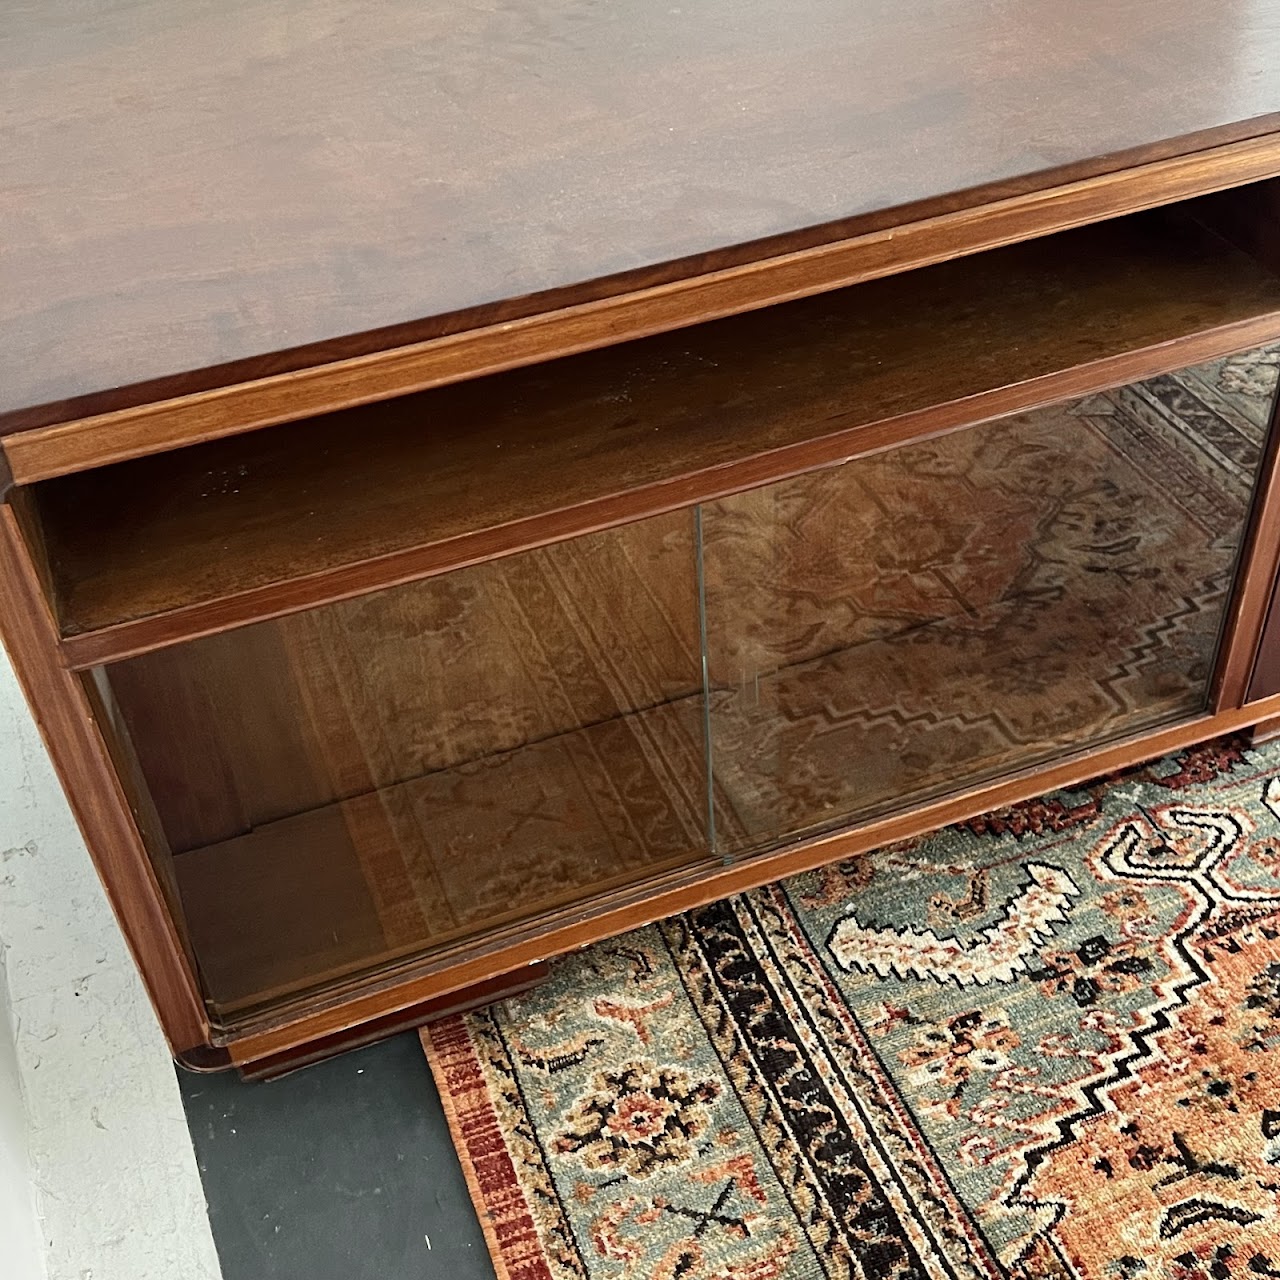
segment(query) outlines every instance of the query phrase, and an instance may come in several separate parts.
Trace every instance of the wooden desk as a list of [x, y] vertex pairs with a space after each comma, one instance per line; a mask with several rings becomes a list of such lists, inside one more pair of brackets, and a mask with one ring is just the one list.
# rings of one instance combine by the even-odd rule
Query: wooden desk
[[533, 979], [545, 958], [669, 912], [1280, 713], [1274, 654], [1255, 664], [1280, 554], [1270, 422], [1280, 325], [1280, 4], [1267, 0], [956, 3], [605, 5], [237, 3], [195, 9], [145, 2], [23, 8], [0, 15], [0, 115], [10, 127], [0, 186], [0, 352], [4, 637], [178, 1058], [269, 1071]]

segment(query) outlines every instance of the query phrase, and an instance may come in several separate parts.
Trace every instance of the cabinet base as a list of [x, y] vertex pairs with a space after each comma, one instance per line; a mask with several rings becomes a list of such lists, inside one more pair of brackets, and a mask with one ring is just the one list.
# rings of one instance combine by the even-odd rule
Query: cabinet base
[[176, 1057], [178, 1065], [195, 1072], [215, 1071], [235, 1064], [243, 1080], [270, 1080], [352, 1049], [363, 1046], [438, 1019], [479, 1008], [527, 991], [541, 984], [549, 975], [549, 963], [542, 961], [450, 993], [275, 1054], [239, 1064], [226, 1049], [202, 1046]]
[[1270, 719], [1262, 721], [1253, 726], [1250, 732], [1250, 740], [1252, 745], [1257, 747], [1280, 737], [1280, 715]]

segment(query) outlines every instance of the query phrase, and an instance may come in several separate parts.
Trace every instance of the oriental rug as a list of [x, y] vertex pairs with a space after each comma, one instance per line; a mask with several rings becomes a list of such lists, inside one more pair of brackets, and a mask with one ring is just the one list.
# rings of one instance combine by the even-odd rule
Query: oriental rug
[[423, 1038], [498, 1273], [505, 1280], [812, 1280], [840, 1277], [1054, 1280], [1227, 1280], [1280, 1276], [1280, 750], [1226, 740], [693, 911], [561, 960], [546, 986], [491, 1009], [435, 1024]]

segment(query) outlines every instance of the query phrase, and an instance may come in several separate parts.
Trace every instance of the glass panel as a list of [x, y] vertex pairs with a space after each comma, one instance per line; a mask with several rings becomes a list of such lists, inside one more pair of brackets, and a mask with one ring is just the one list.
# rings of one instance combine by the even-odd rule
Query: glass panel
[[1264, 443], [1280, 348], [1272, 348], [924, 441], [705, 505], [702, 516], [711, 746], [719, 849], [729, 855], [881, 812], [1094, 743], [1193, 715], [1206, 705], [1218, 639]]
[[286, 996], [461, 940], [710, 856], [694, 514], [685, 511], [143, 656], [111, 666], [104, 683], [173, 854], [177, 886], [211, 1006], [225, 1019]]

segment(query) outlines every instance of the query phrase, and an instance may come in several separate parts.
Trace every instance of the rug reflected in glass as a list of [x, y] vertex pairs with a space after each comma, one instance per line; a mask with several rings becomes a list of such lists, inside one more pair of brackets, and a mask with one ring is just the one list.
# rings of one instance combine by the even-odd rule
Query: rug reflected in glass
[[1016, 1280], [1229, 1280], [1280, 1275], [1280, 750], [1224, 740], [1102, 782], [1062, 792], [677, 917], [560, 961], [548, 985], [491, 1010], [435, 1024], [423, 1037], [500, 1276], [562, 1280], [765, 1280], [819, 1277], [1012, 1277]]
[[737, 854], [905, 806], [909, 802], [1196, 714], [1204, 710], [1273, 405], [1280, 347], [1247, 352], [863, 457], [704, 505], [702, 512], [711, 739], [718, 850]]

